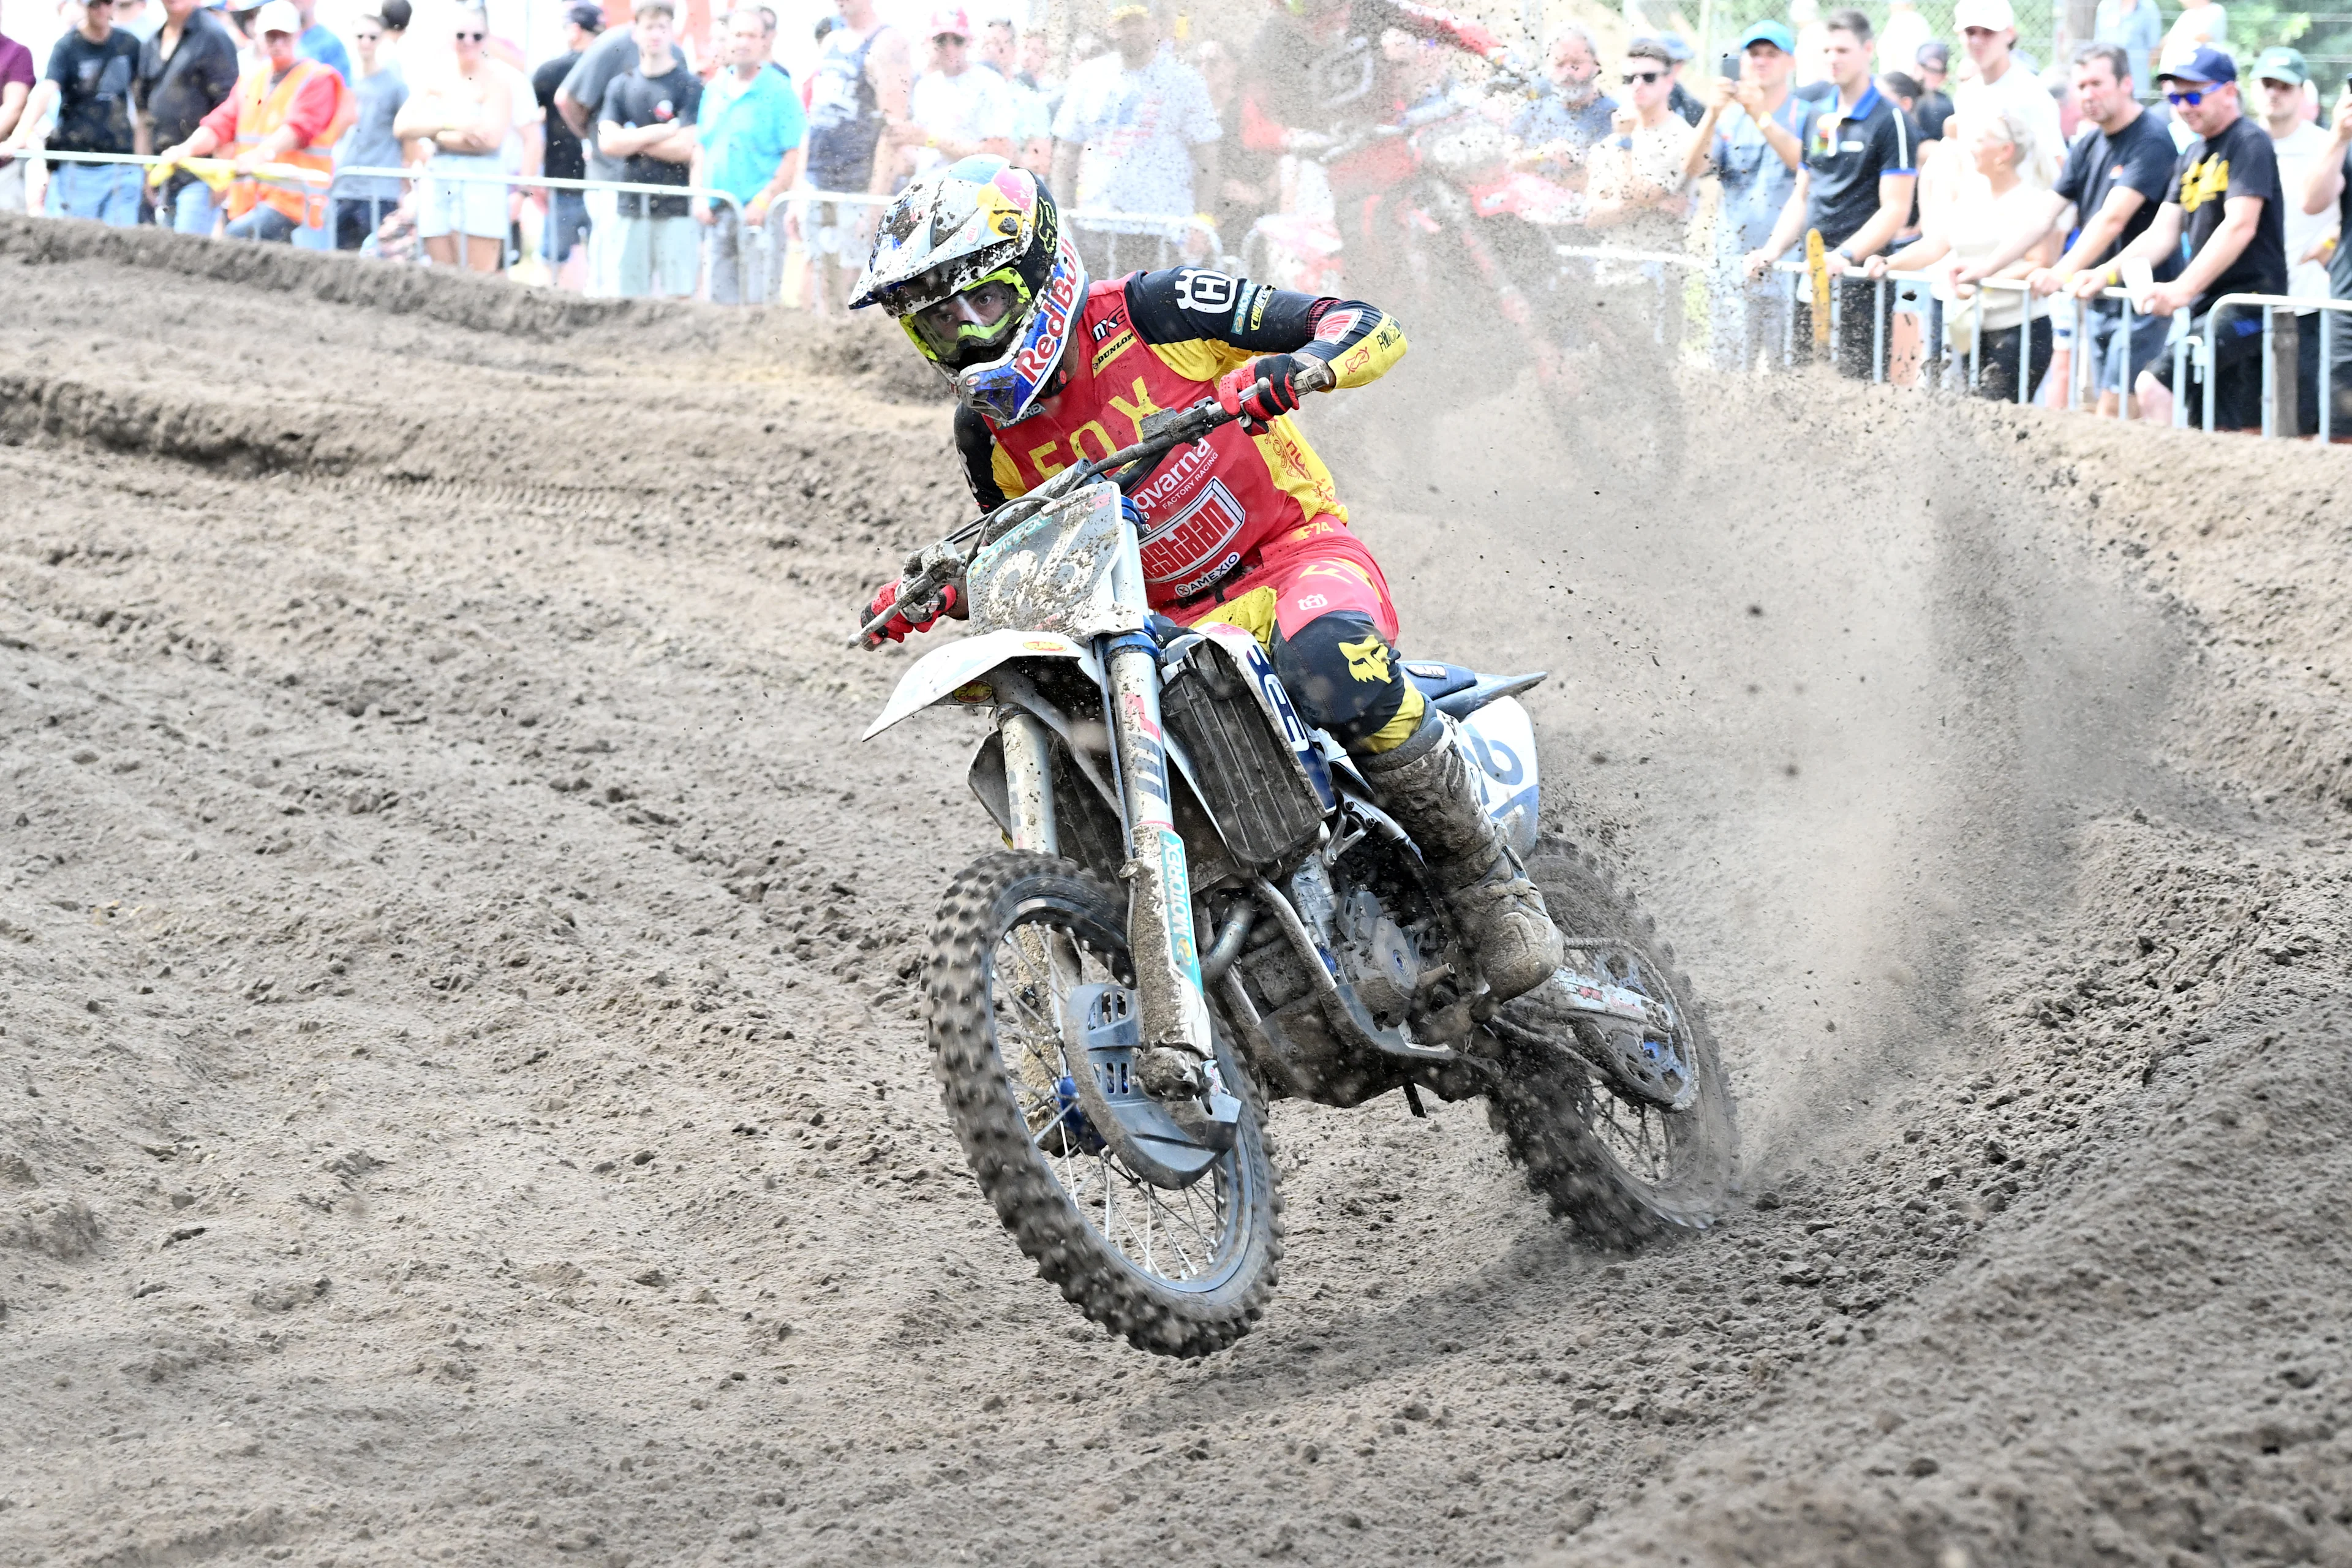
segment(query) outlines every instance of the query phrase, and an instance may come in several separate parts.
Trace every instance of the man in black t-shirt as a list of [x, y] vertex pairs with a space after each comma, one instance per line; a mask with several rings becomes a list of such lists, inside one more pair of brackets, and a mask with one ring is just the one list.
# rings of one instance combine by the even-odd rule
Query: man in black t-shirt
[[[572, 5], [565, 15], [566, 52], [541, 64], [531, 75], [534, 96], [543, 112], [546, 137], [542, 173], [547, 178], [585, 179], [585, 161], [581, 139], [555, 105], [556, 92], [603, 26], [603, 14], [599, 6], [584, 3]], [[545, 192], [546, 235], [541, 246], [549, 266], [560, 268], [591, 227], [582, 191], [561, 189]]]
[[[57, 39], [45, 75], [27, 100], [15, 132], [0, 147], [0, 153], [16, 153], [43, 141], [42, 132], [53, 108], [56, 123], [45, 139], [51, 151], [128, 154], [136, 151], [133, 92], [141, 55], [141, 41], [126, 30], [112, 26], [112, 0], [87, 0], [80, 26]], [[133, 226], [138, 221], [142, 174], [137, 164], [50, 164], [47, 207], [50, 215], [94, 219], [116, 226]]]
[[[239, 74], [238, 43], [214, 14], [193, 0], [164, 0], [165, 22], [143, 47], [134, 88], [140, 153], [174, 145], [193, 136], [203, 119], [234, 91]], [[217, 209], [210, 188], [184, 170], [175, 174], [153, 197], [159, 221], [182, 232], [210, 237]]]
[[[673, 9], [668, 0], [640, 0], [634, 14], [637, 68], [612, 78], [596, 113], [598, 147], [604, 156], [624, 160], [622, 179], [630, 184], [688, 186], [701, 88], [698, 79], [672, 52]], [[688, 198], [624, 193], [617, 197], [620, 230], [619, 291], [623, 296], [691, 297], [698, 277], [699, 241]]]
[[[2160, 316], [2189, 310], [2192, 335], [2212, 335], [2211, 428], [2259, 429], [2262, 420], [2263, 310], [2234, 306], [2217, 321], [2210, 318], [2213, 301], [2229, 293], [2285, 294], [2287, 284], [2280, 181], [2274, 151], [2264, 128], [2241, 112], [2234, 62], [2226, 54], [2207, 46], [2158, 78], [2168, 101], [2200, 137], [2179, 160], [2164, 203], [2147, 229], [2116, 258], [2118, 278], [2137, 260], [2154, 265], [2186, 244], [2189, 258], [2177, 278], [2137, 291], [2133, 308]], [[2204, 370], [2191, 359], [2189, 387], [2173, 387], [2173, 364], [2166, 359], [2136, 379], [2149, 417], [2170, 419], [2168, 392], [2191, 397], [2190, 421], [2201, 419], [2208, 394]], [[2297, 354], [2294, 317], [2283, 312], [2273, 319], [2273, 348], [2285, 373], [2273, 378], [2278, 429], [2294, 430]]]
[[1769, 240], [1745, 258], [1748, 276], [1759, 281], [1776, 261], [1797, 247], [1809, 230], [1820, 232], [1836, 285], [1835, 358], [1841, 374], [1865, 379], [1874, 376], [1893, 292], [1848, 271], [1885, 250], [1909, 222], [1916, 182], [1916, 132], [1900, 108], [1880, 92], [1870, 73], [1872, 29], [1860, 11], [1840, 10], [1827, 17], [1827, 59], [1836, 97], [1805, 123], [1803, 167]]
[[[2113, 416], [2129, 381], [2161, 359], [2170, 327], [2168, 318], [2135, 313], [2125, 302], [2097, 298], [2116, 279], [2111, 262], [2148, 228], [2169, 188], [2179, 154], [2164, 124], [2140, 106], [2132, 94], [2129, 57], [2120, 45], [2093, 43], [2076, 51], [2072, 84], [2089, 130], [2073, 143], [2056, 186], [2032, 203], [2029, 214], [1991, 255], [1958, 270], [1954, 281], [1971, 284], [2001, 271], [2035, 246], [2073, 210], [2077, 237], [2056, 260], [2027, 276], [2034, 293], [2046, 297], [2064, 288], [2084, 301], [2089, 341], [2085, 352], [2096, 372], [2100, 412]], [[2177, 257], [2154, 266], [2154, 278], [2168, 281], [2179, 269]]]

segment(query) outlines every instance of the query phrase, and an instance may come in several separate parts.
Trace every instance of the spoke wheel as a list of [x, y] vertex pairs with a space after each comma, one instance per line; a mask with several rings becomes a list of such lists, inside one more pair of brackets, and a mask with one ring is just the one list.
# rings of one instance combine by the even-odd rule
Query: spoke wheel
[[1064, 860], [1019, 852], [985, 857], [951, 884], [936, 924], [929, 976], [931, 1042], [945, 1103], [976, 1175], [1016, 1243], [1086, 1315], [1145, 1350], [1183, 1356], [1213, 1352], [1249, 1331], [1272, 1290], [1282, 1249], [1280, 1204], [1249, 1079], [1221, 1042], [1221, 1070], [1245, 1104], [1235, 1146], [1183, 1187], [1158, 1186], [1122, 1163], [1087, 1121], [1074, 1087], [1077, 1074], [1091, 1070], [1067, 1026], [1070, 998], [1079, 986], [1129, 983], [1123, 901]]
[[1556, 924], [1568, 933], [1570, 966], [1647, 994], [1675, 1020], [1664, 1040], [1679, 1110], [1621, 1086], [1605, 1068], [1611, 1053], [1591, 1016], [1565, 1007], [1543, 987], [1506, 1005], [1491, 1025], [1505, 1072], [1489, 1099], [1489, 1118], [1552, 1211], [1605, 1247], [1629, 1247], [1674, 1230], [1703, 1228], [1718, 1216], [1728, 1196], [1736, 1163], [1736, 1132], [1713, 1035], [1650, 920], [1592, 857], [1567, 845], [1547, 842], [1528, 859], [1528, 869]]

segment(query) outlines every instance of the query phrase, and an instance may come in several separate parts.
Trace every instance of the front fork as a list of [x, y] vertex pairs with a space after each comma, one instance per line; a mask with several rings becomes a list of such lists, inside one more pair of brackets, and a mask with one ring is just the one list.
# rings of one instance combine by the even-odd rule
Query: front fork
[[[1174, 1047], [1204, 1062], [1212, 1058], [1212, 1033], [1201, 977], [1184, 845], [1173, 827], [1167, 754], [1160, 717], [1159, 650], [1150, 637], [1136, 634], [1106, 639], [1107, 709], [1129, 842], [1121, 875], [1129, 888], [1129, 943], [1135, 973], [1143, 1045]], [[1057, 854], [1048, 728], [1039, 717], [1008, 705], [999, 718], [1014, 848]]]
[[1134, 968], [1144, 1044], [1174, 1047], [1202, 1061], [1212, 1060], [1212, 1033], [1200, 972], [1186, 855], [1182, 840], [1174, 828], [1167, 751], [1161, 720], [1160, 649], [1149, 636], [1134, 633], [1107, 639], [1104, 662], [1110, 729], [1127, 828], [1128, 858], [1120, 874], [1129, 885], [1129, 942]]

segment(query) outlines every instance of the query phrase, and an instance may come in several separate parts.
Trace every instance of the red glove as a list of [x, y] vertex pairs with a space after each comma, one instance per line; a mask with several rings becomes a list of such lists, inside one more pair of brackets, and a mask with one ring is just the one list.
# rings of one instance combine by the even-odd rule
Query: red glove
[[[895, 614], [866, 637], [868, 646], [877, 646], [883, 639], [900, 644], [909, 633], [928, 631], [940, 616], [951, 610], [957, 602], [959, 593], [951, 583], [941, 590], [939, 603], [930, 616], [919, 622], [909, 622], [903, 613]], [[866, 608], [863, 620], [869, 623], [897, 604], [902, 584], [895, 580], [884, 584], [876, 594]]]
[[1301, 399], [1293, 379], [1297, 368], [1296, 361], [1286, 353], [1261, 357], [1225, 374], [1216, 385], [1218, 405], [1227, 413], [1238, 416], [1251, 435], [1262, 433], [1274, 417], [1297, 410]]

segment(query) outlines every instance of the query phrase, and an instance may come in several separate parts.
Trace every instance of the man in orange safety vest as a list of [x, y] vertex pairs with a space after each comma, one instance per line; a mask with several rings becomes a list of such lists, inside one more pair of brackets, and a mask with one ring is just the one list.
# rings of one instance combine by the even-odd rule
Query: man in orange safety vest
[[[211, 112], [184, 142], [161, 154], [168, 163], [226, 153], [236, 176], [227, 196], [227, 237], [283, 242], [298, 228], [324, 229], [333, 146], [353, 117], [354, 105], [343, 78], [331, 66], [299, 56], [298, 47], [304, 26], [292, 0], [267, 0], [255, 21], [264, 59], [247, 66], [232, 94]], [[256, 172], [269, 164], [289, 165], [316, 173], [315, 180], [257, 176]]]

